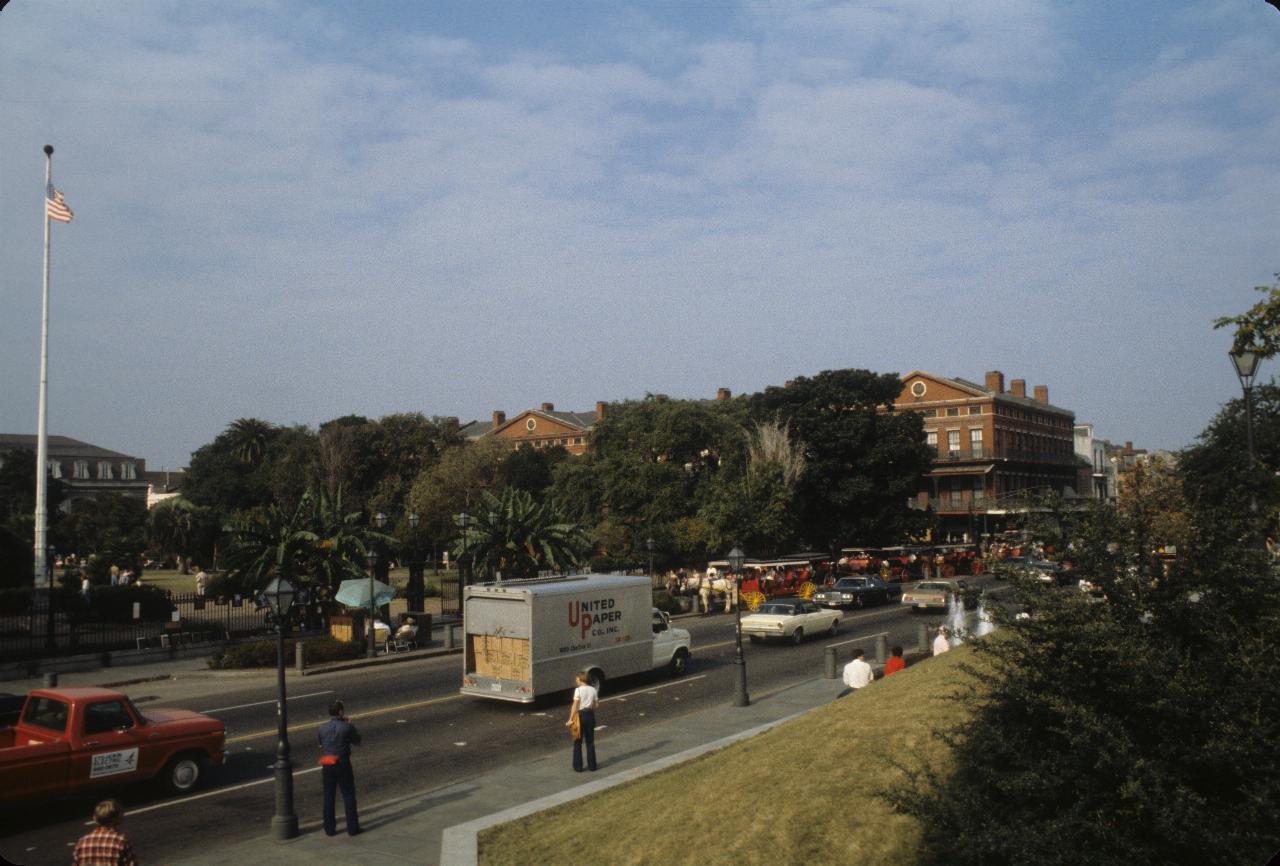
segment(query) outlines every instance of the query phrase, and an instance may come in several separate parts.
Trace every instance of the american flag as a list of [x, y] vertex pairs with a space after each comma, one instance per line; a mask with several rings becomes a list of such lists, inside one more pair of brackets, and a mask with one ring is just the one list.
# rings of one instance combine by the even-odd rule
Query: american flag
[[72, 220], [74, 215], [66, 203], [63, 194], [57, 190], [49, 182], [46, 193], [46, 217], [68, 224]]

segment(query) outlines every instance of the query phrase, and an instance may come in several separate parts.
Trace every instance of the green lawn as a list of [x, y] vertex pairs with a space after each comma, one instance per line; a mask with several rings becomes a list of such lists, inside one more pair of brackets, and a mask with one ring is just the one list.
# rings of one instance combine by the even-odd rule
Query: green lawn
[[966, 714], [958, 702], [948, 699], [967, 678], [959, 664], [976, 661], [971, 651], [963, 647], [914, 666], [853, 696], [847, 697], [759, 736], [629, 784], [482, 832], [479, 838], [481, 865], [495, 866], [556, 862], [573, 856], [589, 838], [599, 849], [591, 858], [617, 866], [662, 863], [734, 864], [825, 863], [877, 866], [912, 866], [917, 860], [921, 833], [916, 819], [897, 814], [878, 794], [903, 779], [893, 763], [945, 765], [945, 751], [931, 731], [963, 723]]

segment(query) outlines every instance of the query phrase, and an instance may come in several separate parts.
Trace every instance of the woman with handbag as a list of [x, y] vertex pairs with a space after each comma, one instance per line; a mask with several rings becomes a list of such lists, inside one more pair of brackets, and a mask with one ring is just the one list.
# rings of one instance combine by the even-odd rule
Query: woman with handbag
[[575, 772], [583, 772], [582, 747], [585, 740], [586, 747], [586, 769], [594, 772], [597, 768], [597, 764], [594, 744], [595, 712], [598, 695], [596, 688], [590, 684], [590, 680], [586, 671], [580, 671], [576, 676], [577, 686], [574, 691], [569, 720], [566, 724], [570, 729], [574, 741], [573, 768]]

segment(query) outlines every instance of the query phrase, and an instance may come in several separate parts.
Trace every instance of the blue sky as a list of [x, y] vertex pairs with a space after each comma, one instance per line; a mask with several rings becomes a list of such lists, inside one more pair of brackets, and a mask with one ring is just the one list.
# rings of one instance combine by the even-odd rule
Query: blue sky
[[1212, 319], [1244, 310], [1280, 267], [1280, 99], [1280, 14], [1260, 0], [1121, 4], [1098, 2], [768, 2], [94, 3], [11, 0], [0, 22], [0, 432], [34, 432], [37, 414], [43, 144], [55, 145], [54, 179], [77, 214], [71, 225], [54, 225], [50, 430], [144, 457], [151, 468], [176, 467], [238, 416], [309, 425], [340, 415], [414, 411], [472, 419], [550, 402], [565, 410], [652, 393], [709, 398], [719, 386], [741, 393], [839, 366], [981, 378], [987, 369], [1049, 387], [1051, 399], [1111, 439], [1159, 449], [1187, 445], [1238, 387]]

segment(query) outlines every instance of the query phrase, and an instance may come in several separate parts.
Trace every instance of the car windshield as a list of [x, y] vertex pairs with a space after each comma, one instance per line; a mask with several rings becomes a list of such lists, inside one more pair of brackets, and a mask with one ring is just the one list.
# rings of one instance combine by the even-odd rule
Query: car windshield
[[919, 592], [946, 592], [950, 591], [950, 586], [944, 583], [929, 582], [925, 582], [917, 585], [915, 589]]
[[867, 585], [867, 580], [864, 578], [842, 578], [835, 583], [835, 588], [840, 589], [845, 589], [860, 588]]
[[791, 615], [795, 612], [793, 606], [781, 604], [762, 604], [757, 612], [761, 614], [774, 615]]

